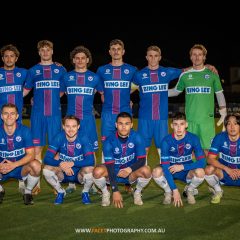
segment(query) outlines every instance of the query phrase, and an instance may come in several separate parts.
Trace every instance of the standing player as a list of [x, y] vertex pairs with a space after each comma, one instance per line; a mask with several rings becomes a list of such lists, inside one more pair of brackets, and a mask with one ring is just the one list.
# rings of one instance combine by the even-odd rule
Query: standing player
[[134, 192], [134, 204], [139, 205], [143, 205], [141, 194], [142, 189], [147, 186], [147, 185], [151, 179], [151, 172], [150, 167], [145, 164], [146, 160], [146, 153], [144, 140], [140, 134], [132, 130], [133, 124], [131, 115], [126, 112], [120, 112], [117, 116], [115, 125], [117, 129], [115, 133], [108, 137], [104, 143], [103, 149], [105, 164], [95, 168], [93, 175], [95, 184], [102, 190], [102, 206], [110, 206], [110, 194], [106, 185], [106, 179], [108, 179], [110, 183], [113, 194], [113, 204], [118, 208], [123, 208], [123, 201], [122, 196], [118, 188], [117, 183], [132, 183], [137, 180], [136, 189]]
[[[98, 139], [95, 119], [93, 106], [94, 96], [97, 86], [99, 83], [99, 76], [96, 74], [88, 70], [88, 68], [92, 62], [92, 56], [90, 50], [83, 46], [76, 46], [70, 54], [70, 58], [75, 68], [74, 70], [69, 72], [64, 75], [63, 84], [64, 86], [62, 90], [67, 94], [68, 105], [67, 106], [67, 115], [73, 115], [80, 119], [81, 131], [84, 131], [86, 135], [88, 135], [91, 142], [94, 148], [94, 152], [98, 150]], [[76, 184], [70, 183], [66, 191], [70, 193], [76, 189]]]
[[214, 194], [211, 199], [211, 203], [216, 204], [220, 203], [220, 201], [223, 195], [223, 191], [219, 185], [222, 184], [228, 186], [240, 186], [240, 115], [235, 113], [227, 115], [224, 121], [224, 125], [227, 131], [219, 133], [215, 136], [212, 142], [211, 147], [208, 154], [208, 165], [205, 169], [206, 174], [205, 178], [209, 185], [213, 188], [212, 191]]
[[3, 63], [4, 64], [2, 68], [0, 68], [0, 107], [5, 104], [7, 103], [11, 103], [16, 105], [19, 111], [19, 117], [17, 121], [21, 123], [22, 119], [23, 99], [23, 88], [26, 78], [27, 74], [27, 70], [23, 68], [19, 68], [15, 65], [18, 59], [20, 54], [16, 46], [10, 44], [2, 47], [0, 51]]
[[[110, 42], [109, 47], [109, 53], [111, 57], [111, 63], [105, 65], [98, 68], [97, 73], [100, 77], [101, 86], [98, 90], [102, 95], [103, 102], [101, 118], [101, 134], [102, 144], [106, 139], [106, 138], [115, 132], [115, 124], [117, 115], [121, 112], [127, 112], [131, 114], [132, 112], [130, 104], [130, 96], [132, 84], [132, 80], [137, 68], [128, 64], [123, 62], [123, 58], [125, 51], [123, 40], [115, 39]], [[126, 186], [126, 191], [131, 191], [131, 188]]]
[[199, 136], [202, 146], [206, 154], [210, 146], [211, 141], [215, 135], [215, 130], [214, 111], [215, 107], [214, 102], [214, 92], [216, 95], [219, 107], [219, 112], [221, 117], [217, 124], [218, 126], [222, 124], [226, 115], [226, 104], [224, 95], [219, 76], [212, 72], [208, 69], [204, 67], [204, 63], [206, 59], [207, 51], [203, 45], [199, 44], [195, 44], [190, 50], [190, 58], [193, 64], [192, 68], [181, 75], [177, 84], [174, 89], [169, 90], [169, 96], [177, 96], [185, 89], [186, 106], [185, 108], [188, 124], [188, 130], [193, 133]]
[[[43, 174], [49, 184], [58, 192], [57, 196], [55, 200], [55, 204], [62, 204], [65, 194], [65, 190], [61, 186], [60, 182], [71, 182], [84, 183], [84, 187], [82, 191], [82, 202], [85, 204], [89, 204], [91, 203], [88, 192], [93, 183], [92, 173], [94, 166], [93, 148], [88, 139], [86, 135], [83, 134], [83, 132], [78, 131], [80, 127], [80, 122], [78, 118], [72, 115], [66, 116], [63, 120], [63, 131], [56, 135], [54, 139], [48, 149], [44, 159], [44, 165]], [[59, 155], [59, 160], [53, 159], [57, 152]]]
[[[187, 200], [189, 204], [195, 204], [194, 192], [197, 187], [204, 181], [204, 175], [205, 157], [204, 152], [201, 147], [199, 139], [196, 135], [185, 131], [188, 126], [185, 114], [181, 113], [176, 113], [172, 119], [171, 128], [173, 129], [173, 133], [166, 136], [163, 140], [161, 144], [161, 166], [157, 167], [153, 170], [152, 176], [155, 181], [165, 192], [165, 196], [163, 204], [170, 204], [173, 196], [173, 202], [174, 206], [179, 207], [183, 205], [182, 201], [181, 196], [174, 181], [175, 178], [188, 183], [186, 190], [187, 192]], [[197, 161], [193, 162], [192, 155], [194, 151]]]
[[[3, 121], [3, 125], [0, 129], [0, 137], [1, 141], [0, 148], [0, 182], [6, 181], [10, 178], [14, 178], [20, 180], [26, 181], [26, 186], [25, 191], [23, 196], [24, 204], [28, 205], [33, 204], [33, 200], [31, 192], [34, 187], [37, 183], [39, 179], [41, 169], [41, 165], [38, 161], [34, 160], [34, 150], [31, 133], [29, 128], [16, 122], [19, 117], [17, 107], [13, 104], [9, 103], [3, 105], [1, 109], [1, 118]], [[2, 203], [5, 193], [3, 188], [0, 184], [0, 203]]]
[[158, 66], [161, 59], [161, 49], [157, 46], [149, 46], [147, 49], [147, 53], [146, 58], [148, 62], [148, 66], [137, 72], [134, 78], [133, 83], [139, 86], [140, 96], [140, 103], [138, 125], [138, 130], [140, 134], [144, 137], [146, 144], [147, 150], [147, 154], [151, 143], [153, 137], [160, 156], [160, 144], [162, 140], [168, 133], [168, 88], [169, 82], [179, 77], [182, 71], [181, 69]]
[[[61, 131], [61, 116], [60, 93], [60, 79], [66, 71], [64, 67], [58, 64], [54, 63], [52, 59], [53, 53], [53, 42], [46, 40], [40, 40], [37, 45], [39, 55], [41, 59], [40, 63], [32, 67], [29, 71], [24, 91], [24, 95], [28, 94], [33, 87], [33, 104], [31, 114], [31, 129], [33, 137], [33, 141], [35, 148], [35, 159], [42, 161], [42, 152], [43, 148], [46, 144], [46, 134], [48, 137], [48, 144], [52, 142], [53, 137], [59, 132]], [[36, 189], [37, 192], [40, 189]]]

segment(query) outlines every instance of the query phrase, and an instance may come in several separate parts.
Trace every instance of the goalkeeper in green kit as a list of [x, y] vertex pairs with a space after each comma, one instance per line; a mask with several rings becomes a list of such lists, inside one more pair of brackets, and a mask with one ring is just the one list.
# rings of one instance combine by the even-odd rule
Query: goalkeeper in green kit
[[217, 123], [218, 127], [223, 123], [224, 119], [227, 114], [226, 107], [226, 103], [222, 88], [221, 83], [219, 76], [207, 68], [205, 68], [204, 63], [206, 59], [207, 51], [203, 45], [199, 44], [195, 44], [190, 50], [190, 58], [193, 64], [192, 68], [187, 71], [182, 73], [179, 78], [177, 85], [173, 89], [169, 89], [168, 93], [169, 97], [178, 96], [185, 88], [185, 110], [188, 123], [188, 131], [193, 133], [197, 135], [200, 139], [202, 147], [207, 155], [212, 140], [215, 135], [215, 129], [214, 112], [215, 108], [214, 101], [214, 94], [216, 94], [217, 101], [219, 106], [219, 112], [221, 117]]

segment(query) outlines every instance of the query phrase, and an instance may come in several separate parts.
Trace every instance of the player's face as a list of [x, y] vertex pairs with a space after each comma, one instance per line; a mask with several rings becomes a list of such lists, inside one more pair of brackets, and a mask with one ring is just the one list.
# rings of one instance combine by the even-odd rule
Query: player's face
[[74, 65], [75, 63], [75, 69], [78, 70], [85, 70], [87, 69], [87, 65], [89, 61], [89, 57], [88, 59], [86, 55], [84, 54], [86, 53], [81, 52], [82, 53], [78, 53], [74, 56], [73, 61]]
[[1, 117], [4, 123], [4, 125], [9, 127], [10, 126], [14, 126], [16, 124], [16, 120], [17, 120], [19, 115], [18, 114], [15, 108], [8, 107], [4, 107], [2, 112]]
[[65, 125], [64, 123], [63, 128], [65, 132], [67, 137], [71, 139], [75, 137], [77, 135], [79, 127], [80, 127], [77, 123], [77, 121], [73, 119], [68, 119], [65, 121]]
[[116, 126], [119, 136], [123, 137], [127, 137], [128, 136], [133, 125], [133, 123], [132, 123], [130, 118], [126, 117], [120, 117], [116, 123]]
[[174, 135], [176, 139], [181, 139], [185, 136], [186, 132], [187, 124], [186, 120], [174, 120], [171, 125], [172, 130], [173, 128]]
[[50, 61], [52, 60], [53, 50], [53, 49], [47, 46], [45, 46], [39, 49], [39, 54], [41, 58], [42, 61]]
[[152, 50], [151, 50], [147, 52], [147, 54], [146, 58], [148, 62], [148, 67], [153, 70], [157, 69], [159, 67], [159, 63], [161, 59], [161, 56], [159, 52]]
[[193, 49], [191, 54], [190, 58], [192, 62], [194, 67], [203, 67], [204, 65], [204, 61], [205, 63], [206, 56], [204, 56], [203, 51], [199, 49]]
[[231, 116], [228, 121], [227, 124], [226, 129], [229, 136], [230, 137], [234, 137], [235, 139], [238, 135], [239, 137], [240, 131], [240, 127], [237, 122], [235, 117], [233, 116]]
[[122, 60], [123, 54], [124, 56], [125, 51], [122, 47], [121, 45], [117, 44], [116, 45], [112, 45], [110, 48], [109, 52], [110, 56], [111, 54], [112, 60]]
[[8, 70], [13, 69], [15, 67], [15, 63], [16, 63], [18, 59], [14, 52], [12, 51], [6, 50], [4, 53], [3, 58], [2, 56], [2, 60], [4, 64], [4, 68], [6, 68]]

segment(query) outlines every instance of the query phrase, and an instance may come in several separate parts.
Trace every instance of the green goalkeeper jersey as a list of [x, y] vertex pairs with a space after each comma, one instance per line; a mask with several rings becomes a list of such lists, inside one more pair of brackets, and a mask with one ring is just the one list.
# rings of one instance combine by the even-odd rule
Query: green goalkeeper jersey
[[176, 86], [176, 90], [182, 92], [185, 88], [185, 102], [186, 100], [185, 109], [186, 115], [188, 121], [199, 122], [207, 121], [210, 117], [214, 117], [214, 107], [215, 109], [214, 100], [214, 93], [223, 91], [220, 80], [219, 76], [215, 74], [207, 68], [200, 70], [196, 70], [192, 69], [186, 72], [182, 73]]

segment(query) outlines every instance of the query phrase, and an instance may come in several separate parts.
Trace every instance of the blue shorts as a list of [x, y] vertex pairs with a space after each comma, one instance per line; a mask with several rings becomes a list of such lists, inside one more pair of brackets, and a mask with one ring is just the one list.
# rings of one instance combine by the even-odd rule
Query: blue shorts
[[18, 180], [22, 180], [23, 178], [21, 174], [21, 173], [23, 166], [21, 166], [16, 168], [10, 172], [6, 174], [1, 174], [0, 172], [0, 182], [6, 181], [7, 180], [11, 178], [18, 179]]
[[91, 117], [81, 120], [80, 121], [80, 131], [85, 133], [88, 137], [90, 139], [92, 146], [93, 144], [94, 151], [97, 151], [98, 149], [98, 140], [96, 124], [95, 117], [93, 116], [89, 116]]
[[233, 180], [224, 170], [223, 173], [223, 177], [224, 178], [220, 179], [220, 183], [227, 186], [240, 186], [240, 179], [236, 180]]
[[31, 115], [31, 130], [33, 138], [33, 142], [34, 146], [45, 146], [46, 144], [46, 134], [48, 137], [48, 144], [50, 144], [55, 135], [60, 132], [62, 128], [61, 127], [62, 125], [61, 120], [61, 116], [54, 116], [48, 117], [35, 114], [33, 115]]
[[103, 142], [106, 138], [107, 137], [114, 133], [115, 133], [116, 129], [115, 124], [117, 115], [115, 115], [108, 113], [104, 113], [104, 111], [101, 115], [101, 134], [102, 140]]
[[68, 176], [64, 173], [63, 173], [64, 175], [64, 179], [60, 182], [65, 183], [72, 182], [79, 183], [78, 176], [78, 174], [81, 169], [81, 168], [72, 167], [73, 171], [74, 171], [74, 175], [70, 176]]
[[151, 146], [152, 138], [154, 138], [154, 141], [156, 148], [160, 148], [160, 145], [162, 140], [168, 133], [168, 120], [151, 120], [139, 119], [138, 122], [138, 132], [143, 136], [146, 143], [146, 147], [150, 147]]
[[180, 171], [182, 172], [178, 172], [174, 174], [173, 173], [173, 178], [179, 180], [180, 180], [186, 183], [187, 181], [188, 183], [187, 178], [187, 176], [189, 172], [190, 171]]

